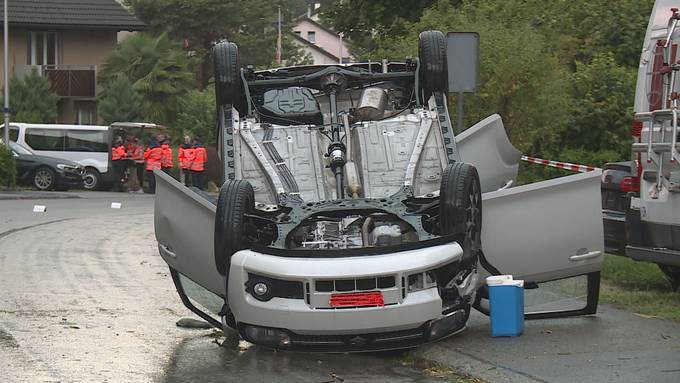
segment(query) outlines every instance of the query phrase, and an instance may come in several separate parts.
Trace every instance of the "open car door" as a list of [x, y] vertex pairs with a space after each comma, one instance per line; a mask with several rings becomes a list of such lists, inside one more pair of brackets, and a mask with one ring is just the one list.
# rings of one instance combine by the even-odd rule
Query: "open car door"
[[156, 192], [154, 218], [155, 231], [161, 256], [168, 263], [172, 277], [178, 292], [185, 306], [217, 328], [221, 328], [220, 313], [225, 303], [226, 289], [226, 278], [216, 270], [214, 254], [214, 235], [215, 205], [197, 191], [186, 187], [162, 171], [155, 171], [156, 183]]
[[[527, 318], [547, 318], [595, 313], [599, 294], [599, 272], [603, 266], [604, 244], [600, 190], [601, 170], [592, 171], [525, 185], [503, 188], [516, 179], [520, 153], [509, 143], [499, 115], [492, 115], [457, 136], [457, 146], [462, 160], [474, 164], [479, 172], [483, 190], [482, 217], [482, 248], [490, 269], [525, 280], [525, 308]], [[482, 305], [480, 311], [485, 311]]]

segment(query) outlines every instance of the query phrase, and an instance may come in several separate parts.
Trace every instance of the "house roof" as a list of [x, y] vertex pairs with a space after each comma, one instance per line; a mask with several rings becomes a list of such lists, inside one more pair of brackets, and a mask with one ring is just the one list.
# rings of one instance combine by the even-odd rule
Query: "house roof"
[[[9, 24], [15, 26], [26, 26], [43, 28], [96, 29], [109, 29], [134, 31], [147, 29], [146, 25], [139, 20], [115, 0], [14, 0], [8, 2], [8, 14]], [[0, 17], [4, 17], [4, 13], [0, 7]]]
[[328, 57], [333, 60], [337, 61], [340, 59], [335, 55], [331, 53], [315, 44], [314, 44], [299, 36], [295, 33], [292, 33], [292, 35], [296, 41]]
[[298, 17], [296, 20], [298, 23], [295, 25], [299, 25], [300, 22], [305, 21], [309, 22], [314, 25], [323, 30], [335, 36], [339, 36], [337, 32], [313, 19], [304, 14], [304, 15]]

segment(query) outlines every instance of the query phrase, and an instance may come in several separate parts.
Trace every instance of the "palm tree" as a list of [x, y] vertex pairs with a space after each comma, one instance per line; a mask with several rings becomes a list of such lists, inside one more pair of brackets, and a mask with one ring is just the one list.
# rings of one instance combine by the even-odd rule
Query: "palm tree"
[[138, 33], [124, 40], [107, 60], [99, 76], [100, 82], [107, 84], [113, 81], [119, 76], [127, 77], [131, 84], [133, 89], [141, 94], [143, 99], [140, 116], [154, 122], [167, 124], [173, 121], [177, 111], [180, 96], [194, 88], [194, 76], [190, 68], [192, 61], [178, 44], [168, 39], [167, 34], [162, 34], [157, 37], [153, 37], [143, 33]]

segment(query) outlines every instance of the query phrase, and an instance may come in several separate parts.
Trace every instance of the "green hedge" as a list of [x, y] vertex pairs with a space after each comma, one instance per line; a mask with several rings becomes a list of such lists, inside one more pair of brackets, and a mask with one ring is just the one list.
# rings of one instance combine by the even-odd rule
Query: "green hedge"
[[14, 158], [11, 152], [4, 144], [0, 144], [0, 189], [7, 187], [12, 188], [15, 186], [16, 170]]

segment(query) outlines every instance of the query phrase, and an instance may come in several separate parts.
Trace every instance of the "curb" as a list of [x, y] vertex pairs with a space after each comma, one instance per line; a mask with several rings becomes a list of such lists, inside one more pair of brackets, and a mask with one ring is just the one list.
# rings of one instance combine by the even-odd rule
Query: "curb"
[[27, 200], [50, 199], [77, 199], [82, 197], [70, 194], [58, 194], [54, 193], [36, 194], [14, 194], [16, 193], [9, 194], [5, 194], [0, 192], [0, 200]]

